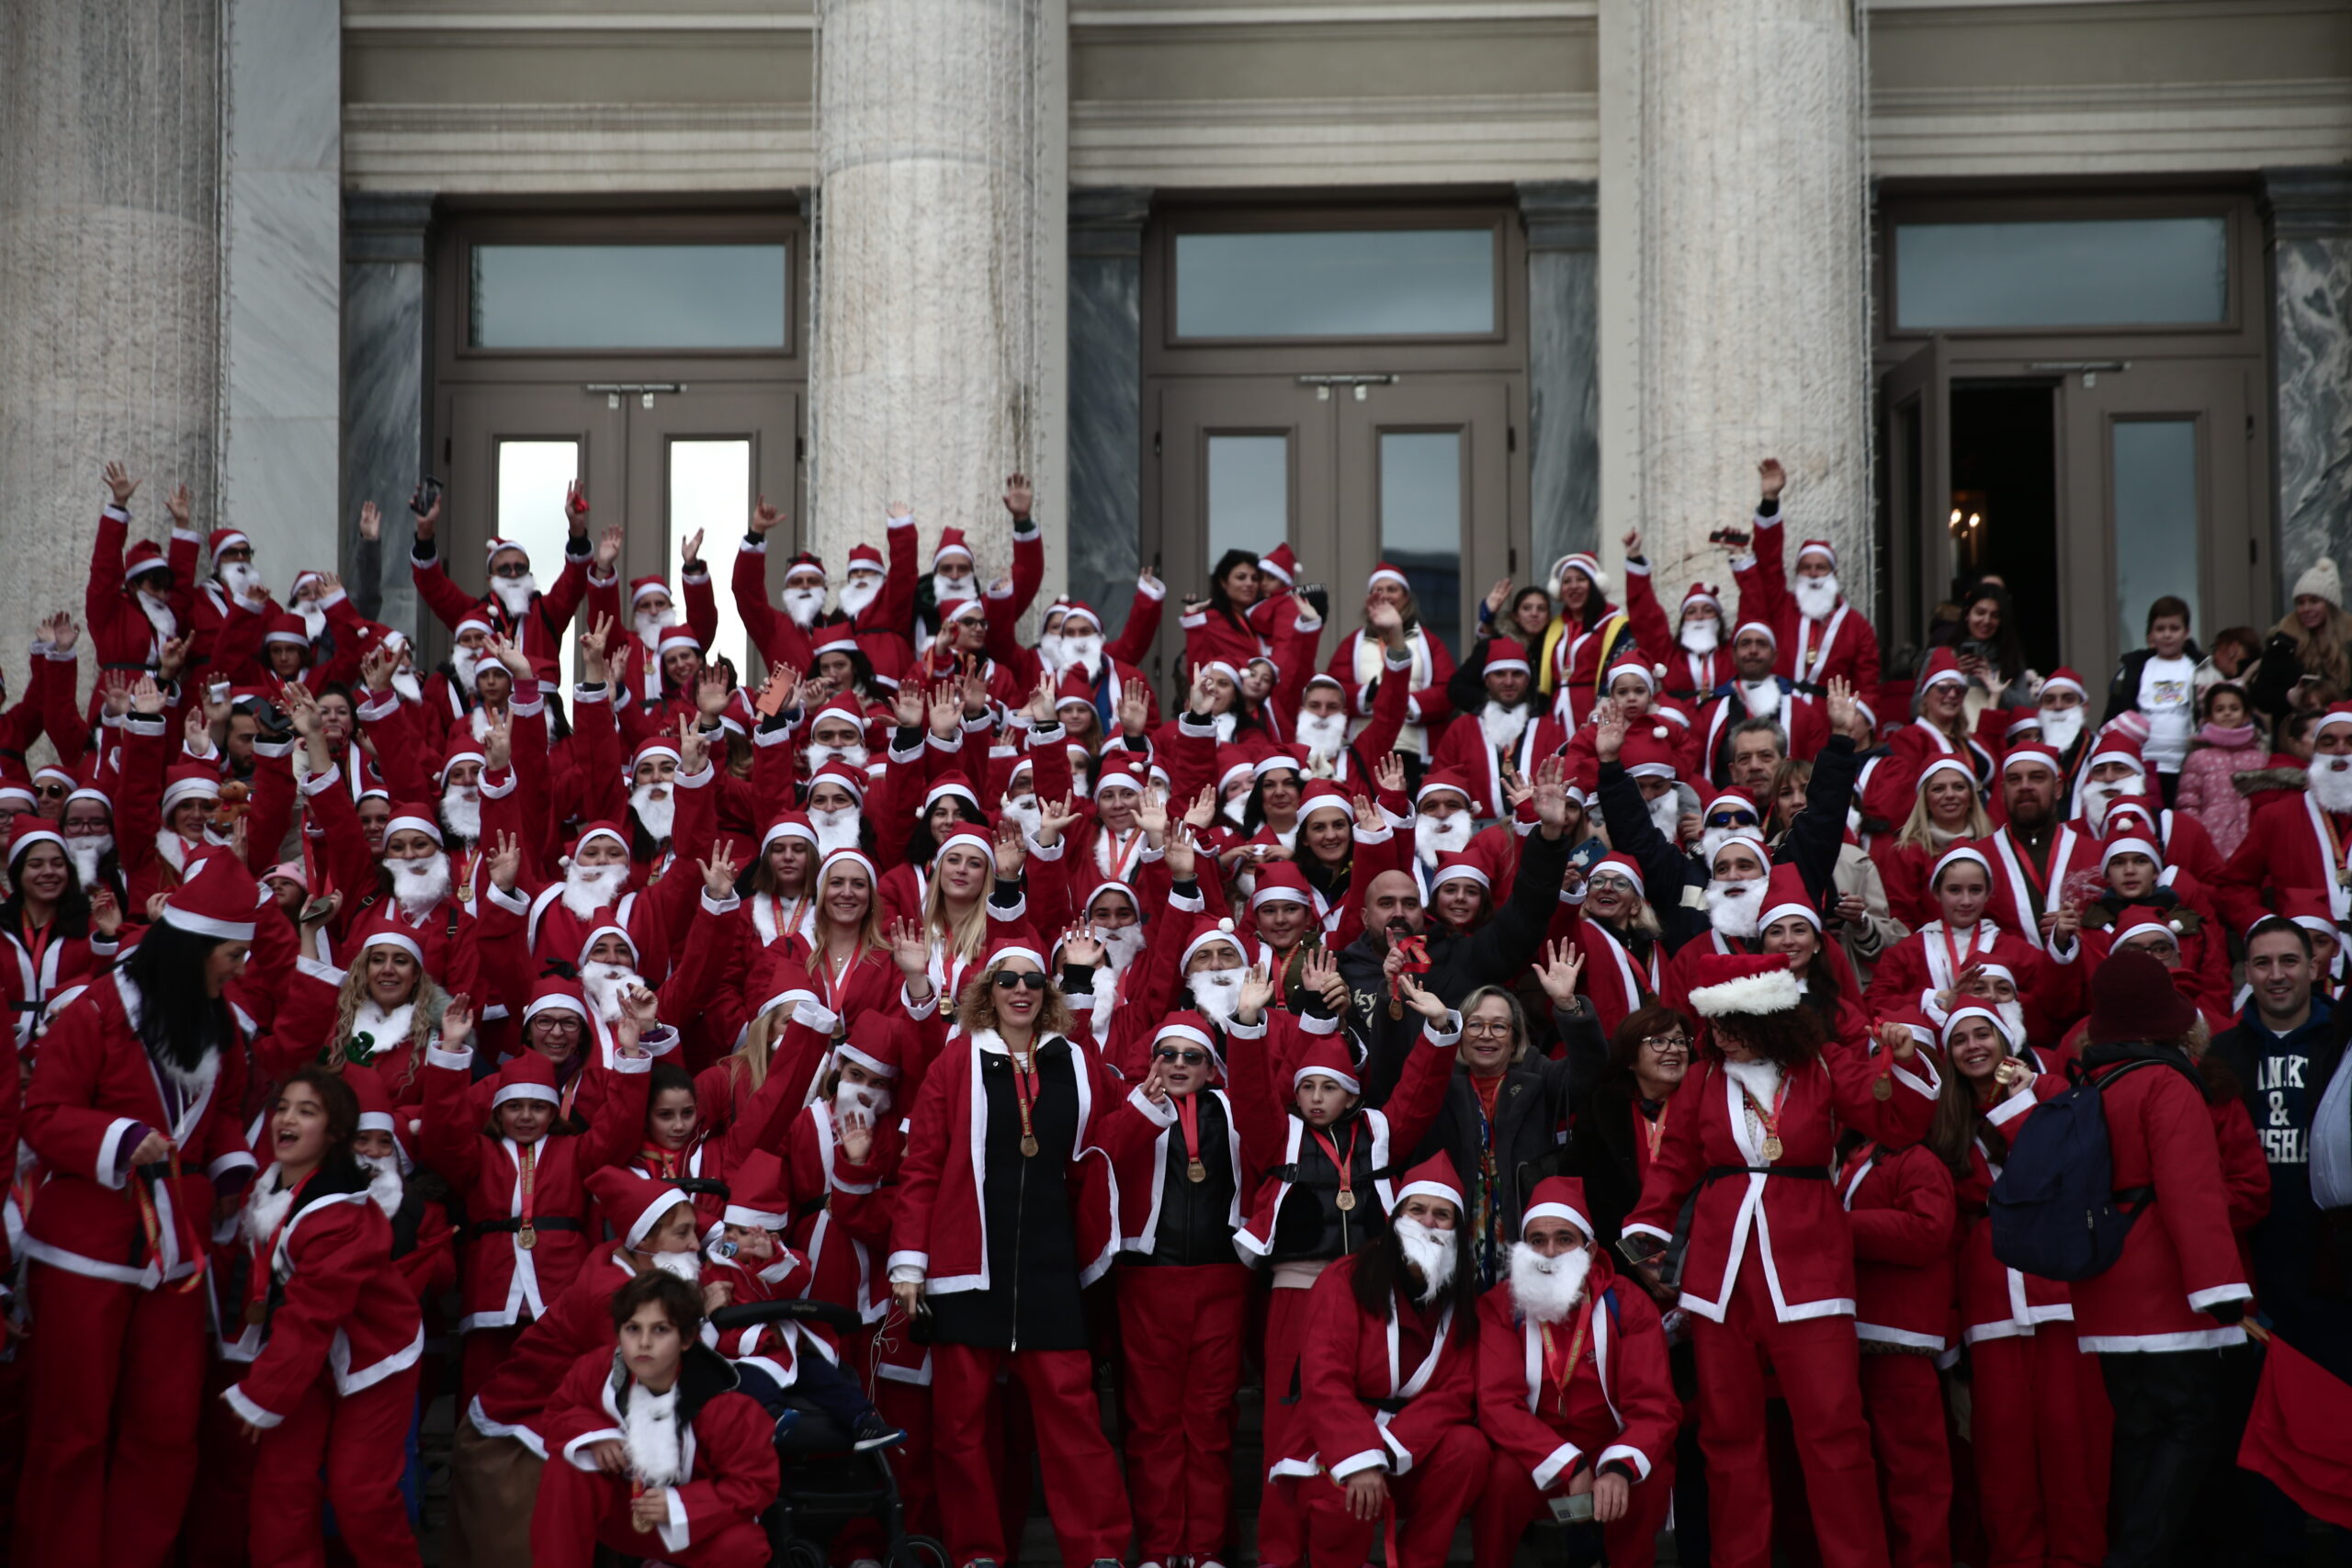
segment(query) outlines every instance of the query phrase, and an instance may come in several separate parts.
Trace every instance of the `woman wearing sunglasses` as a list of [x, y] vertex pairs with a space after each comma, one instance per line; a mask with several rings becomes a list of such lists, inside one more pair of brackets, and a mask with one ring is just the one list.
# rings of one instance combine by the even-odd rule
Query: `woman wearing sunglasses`
[[[954, 1562], [1006, 1562], [1009, 1544], [998, 1508], [999, 1373], [1021, 1382], [1033, 1417], [1046, 1500], [1066, 1562], [1119, 1562], [1131, 1528], [1116, 1458], [1102, 1431], [1081, 1291], [1110, 1268], [1116, 1232], [1110, 1161], [1098, 1145], [1103, 1125], [1125, 1094], [1046, 969], [1046, 943], [1023, 928], [1008, 928], [970, 967], [949, 1029], [929, 984], [909, 983], [909, 1002], [935, 1053], [916, 1103], [900, 1170], [888, 1272], [900, 1311], [926, 1314], [932, 1341], [934, 1469], [940, 1495], [963, 1505], [944, 1511], [945, 1541]], [[1078, 933], [1066, 933], [1064, 983], [1082, 992], [1092, 986], [1091, 953], [1071, 953]]]

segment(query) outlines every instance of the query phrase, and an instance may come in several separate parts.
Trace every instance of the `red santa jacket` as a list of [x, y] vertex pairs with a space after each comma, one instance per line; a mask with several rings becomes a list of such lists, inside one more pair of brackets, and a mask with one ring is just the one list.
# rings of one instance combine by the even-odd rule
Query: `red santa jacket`
[[1870, 768], [1861, 785], [1864, 818], [1894, 827], [1905, 821], [1916, 800], [1919, 778], [1928, 762], [1940, 756], [1958, 756], [1968, 763], [1981, 791], [1990, 786], [1995, 775], [1996, 759], [1971, 736], [1962, 747], [1924, 718], [1919, 718], [1895, 731], [1888, 740], [1888, 752]]
[[100, 936], [93, 926], [85, 936], [61, 934], [53, 922], [46, 931], [33, 932], [0, 929], [0, 998], [6, 1000], [14, 1025], [12, 1032], [17, 1050], [29, 1049], [52, 998], [82, 984], [112, 963], [118, 952], [117, 941]]
[[[820, 1100], [800, 1107], [785, 1130], [785, 1166], [795, 1204], [789, 1239], [809, 1266], [810, 1279], [804, 1294], [856, 1310], [868, 1324], [882, 1320], [892, 1298], [880, 1258], [887, 1252], [895, 1205], [894, 1178], [904, 1155], [895, 1104], [879, 1119], [865, 1161], [851, 1161], [837, 1141], [833, 1104]], [[915, 1364], [920, 1365], [924, 1353], [916, 1347]]]
[[[85, 595], [85, 621], [101, 670], [154, 670], [160, 656], [160, 635], [124, 576], [130, 513], [120, 506], [109, 504], [104, 509], [96, 533]], [[195, 577], [200, 537], [196, 533], [174, 528], [164, 557], [175, 581], [168, 603], [179, 633], [190, 629]], [[98, 694], [93, 693], [93, 712], [98, 704]]]
[[1985, 1113], [1985, 1129], [1970, 1150], [1971, 1172], [1954, 1184], [1963, 1234], [1957, 1262], [1959, 1318], [1963, 1343], [2034, 1335], [2041, 1323], [2071, 1323], [2074, 1314], [2067, 1285], [2006, 1267], [1994, 1257], [1985, 1205], [2008, 1148], [2038, 1103], [2067, 1089], [2066, 1065], [2072, 1055], [2050, 1046], [2030, 1046], [2018, 1053], [2018, 1059], [2037, 1075], [2028, 1085], [2012, 1090]]
[[1953, 1179], [1941, 1160], [1923, 1144], [1891, 1151], [1874, 1143], [1860, 1146], [1848, 1156], [1838, 1183], [1852, 1232], [1856, 1264], [1856, 1333], [1860, 1339], [1941, 1352], [1946, 1347], [1959, 1233]]
[[[337, 1395], [354, 1395], [417, 1364], [424, 1344], [421, 1309], [392, 1258], [392, 1224], [371, 1195], [364, 1168], [319, 1172], [295, 1191], [282, 1225], [247, 1237], [254, 1269], [269, 1270], [266, 1322], [250, 1330], [262, 1340], [258, 1352], [222, 1397], [242, 1418], [259, 1428], [276, 1427], [296, 1408], [322, 1369], [331, 1371]], [[276, 1183], [266, 1176], [254, 1196], [268, 1198]], [[258, 1218], [249, 1200], [248, 1218]]]
[[[687, 1553], [733, 1527], [754, 1519], [774, 1502], [778, 1482], [773, 1418], [752, 1398], [735, 1391], [735, 1374], [725, 1359], [705, 1346], [694, 1345], [685, 1353], [676, 1387], [681, 1477], [671, 1488], [670, 1519], [656, 1531], [671, 1554]], [[564, 1461], [593, 1474], [600, 1468], [589, 1447], [605, 1441], [625, 1442], [627, 1401], [641, 1392], [611, 1349], [600, 1348], [582, 1356], [567, 1373], [543, 1417], [549, 1462]], [[625, 1494], [632, 1483], [627, 1475], [605, 1477], [603, 1483]]]
[[[1834, 1170], [1837, 1139], [1849, 1127], [1894, 1146], [1917, 1142], [1931, 1122], [1939, 1080], [1924, 1055], [1905, 1064], [1864, 1056], [1833, 1041], [1817, 1057], [1783, 1075], [1779, 1094], [1780, 1157], [1766, 1159], [1761, 1118], [1749, 1114], [1745, 1089], [1722, 1061], [1709, 1058], [1686, 1075], [1669, 1103], [1667, 1130], [1624, 1231], [1670, 1241], [1683, 1203], [1696, 1193], [1681, 1277], [1680, 1306], [1717, 1322], [1724, 1320], [1745, 1251], [1758, 1246], [1779, 1322], [1855, 1314], [1856, 1288], [1851, 1228], [1832, 1182], [1797, 1173]], [[1887, 1098], [1876, 1098], [1875, 1082], [1888, 1079]]]
[[[1442, 640], [1417, 625], [1408, 635], [1408, 649], [1411, 657], [1409, 694], [1400, 745], [1429, 756], [1453, 712], [1444, 688], [1456, 669], [1453, 657]], [[1340, 682], [1356, 716], [1368, 717], [1373, 712], [1375, 683], [1385, 684], [1386, 660], [1382, 643], [1362, 629], [1340, 639], [1324, 671]], [[1416, 727], [1426, 728], [1426, 739], [1416, 733]]]
[[1671, 618], [1657, 598], [1648, 562], [1629, 558], [1623, 564], [1627, 615], [1634, 627], [1636, 640], [1652, 663], [1667, 667], [1663, 683], [1668, 694], [1683, 699], [1702, 698], [1735, 675], [1730, 655], [1731, 627], [1724, 626], [1717, 648], [1706, 654], [1695, 654], [1679, 645], [1679, 609]]
[[2007, 968], [2023, 1009], [2030, 1040], [2055, 1040], [2080, 1013], [2079, 942], [2047, 957], [2016, 936], [1985, 919], [1964, 937], [1954, 938], [1939, 919], [1928, 922], [1881, 954], [1864, 998], [1873, 1017], [1916, 1006], [1939, 1022], [1941, 1012], [1934, 998], [1952, 985], [1970, 961]]
[[[2007, 824], [1975, 844], [1992, 864], [1991, 897], [1984, 911], [1989, 919], [2046, 955], [2049, 943], [2040, 926], [2039, 915], [2064, 904], [2066, 883], [2079, 874], [2098, 874], [2100, 851], [2098, 837], [2072, 824], [2062, 824], [2053, 831], [2045, 866], [2040, 870]], [[1923, 903], [1915, 928], [1938, 913], [1922, 875], [1918, 881]], [[1898, 908], [1896, 918], [1906, 919]]]
[[[1644, 1292], [1618, 1283], [1606, 1253], [1595, 1247], [1580, 1306], [1549, 1327], [1518, 1313], [1507, 1279], [1487, 1291], [1480, 1301], [1477, 1391], [1480, 1427], [1498, 1450], [1523, 1468], [1539, 1489], [1549, 1489], [1582, 1469], [1622, 1461], [1638, 1481], [1646, 1480], [1658, 1461], [1671, 1457], [1682, 1414], [1672, 1387], [1668, 1347], [1657, 1310]], [[1583, 1337], [1563, 1389], [1555, 1366], [1578, 1341], [1578, 1325]]]
[[2242, 934], [2278, 904], [2278, 895], [2290, 888], [2323, 891], [2338, 923], [2352, 918], [2352, 892], [2342, 880], [2352, 863], [2352, 818], [2329, 817], [2308, 791], [2256, 811], [2238, 849], [2229, 859], [2213, 891], [2222, 916], [2232, 930]]
[[1781, 692], [1775, 707], [1762, 715], [1751, 716], [1745, 698], [1735, 689], [1704, 703], [1694, 727], [1695, 753], [1705, 775], [1719, 786], [1730, 784], [1731, 732], [1750, 716], [1774, 718], [1788, 738], [1790, 757], [1811, 758], [1826, 746], [1831, 735], [1825, 707], [1820, 702], [1792, 690]]
[[[30, 1217], [23, 1249], [28, 1256], [69, 1271], [150, 1289], [191, 1276], [201, 1263], [218, 1183], [247, 1180], [256, 1167], [239, 1122], [246, 1084], [244, 1026], [190, 1078], [167, 1082], [137, 1031], [141, 998], [127, 973], [91, 985], [52, 1021], [24, 1098], [20, 1134], [48, 1172]], [[149, 1130], [173, 1140], [179, 1150], [165, 1172], [127, 1168], [127, 1156]], [[146, 1231], [149, 1204], [156, 1232], [151, 1244]]]
[[[1129, 1091], [1110, 1119], [1104, 1141], [1117, 1176], [1122, 1249], [1148, 1256], [1158, 1245], [1157, 1232], [1165, 1195], [1170, 1139], [1179, 1137], [1180, 1114], [1174, 1099], [1155, 1105], [1139, 1087]], [[1264, 1161], [1255, 1149], [1248, 1148], [1229, 1095], [1224, 1089], [1204, 1089], [1195, 1094], [1195, 1118], [1223, 1117], [1227, 1130], [1226, 1145], [1235, 1187], [1226, 1223], [1237, 1234], [1242, 1225], [1244, 1196], [1255, 1190]]]
[[467, 1416], [485, 1436], [514, 1438], [544, 1460], [548, 1454], [540, 1432], [561, 1381], [581, 1358], [608, 1346], [614, 1335], [609, 1310], [612, 1298], [637, 1275], [617, 1250], [609, 1250], [584, 1263], [568, 1284], [549, 1298], [546, 1312], [523, 1331], [500, 1359], [496, 1370], [471, 1399]]
[[1482, 818], [1500, 818], [1512, 815], [1503, 789], [1503, 759], [1507, 754], [1521, 779], [1532, 782], [1538, 762], [1561, 751], [1569, 742], [1568, 728], [1559, 718], [1544, 711], [1539, 702], [1527, 704], [1524, 726], [1506, 750], [1488, 743], [1481, 712], [1465, 713], [1447, 727], [1430, 765], [1434, 769], [1453, 769], [1468, 778], [1473, 784], [1474, 815]]
[[1841, 595], [1828, 618], [1814, 623], [1802, 614], [1785, 579], [1784, 517], [1758, 515], [1753, 522], [1752, 553], [1734, 568], [1739, 596], [1736, 625], [1758, 620], [1773, 627], [1778, 646], [1776, 671], [1809, 687], [1822, 687], [1832, 677], [1844, 677], [1859, 694], [1873, 691], [1879, 681], [1882, 653], [1869, 617]]
[[1299, 1367], [1301, 1420], [1294, 1422], [1291, 1448], [1270, 1466], [1269, 1479], [1328, 1472], [1336, 1481], [1384, 1465], [1391, 1475], [1408, 1474], [1418, 1455], [1430, 1450], [1452, 1427], [1472, 1424], [1476, 1378], [1473, 1325], [1454, 1323], [1452, 1304], [1427, 1309], [1393, 1292], [1390, 1311], [1384, 1318], [1369, 1314], [1359, 1305], [1351, 1286], [1361, 1255], [1341, 1258], [1324, 1270], [1309, 1292]]
[[1617, 1026], [1664, 988], [1663, 943], [1655, 938], [1648, 940], [1646, 955], [1637, 958], [1633, 946], [1600, 919], [1583, 916], [1580, 908], [1565, 905], [1566, 933], [1583, 957], [1582, 989], [1593, 1006], [1603, 1035], [1612, 1033]]
[[419, 541], [412, 552], [412, 576], [418, 593], [443, 624], [453, 631], [465, 618], [477, 617], [488, 622], [498, 636], [520, 641], [524, 654], [534, 659], [560, 659], [573, 617], [586, 592], [588, 565], [594, 550], [584, 536], [568, 539], [560, 574], [552, 588], [534, 592], [521, 615], [510, 614], [494, 593], [471, 596], [451, 581], [433, 541]]

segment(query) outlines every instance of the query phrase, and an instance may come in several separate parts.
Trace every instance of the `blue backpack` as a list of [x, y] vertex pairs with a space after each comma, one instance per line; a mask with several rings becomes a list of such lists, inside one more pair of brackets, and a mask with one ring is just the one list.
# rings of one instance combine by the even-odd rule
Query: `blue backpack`
[[1994, 1254], [2004, 1266], [2050, 1280], [2068, 1282], [2098, 1276], [2117, 1262], [2133, 1224], [2154, 1194], [2153, 1186], [2115, 1191], [2109, 1143], [2101, 1094], [2103, 1087], [2143, 1066], [2162, 1066], [2160, 1062], [2137, 1059], [2097, 1080], [2075, 1067], [2072, 1088], [2036, 1106], [2013, 1142], [1990, 1195], [1988, 1212]]

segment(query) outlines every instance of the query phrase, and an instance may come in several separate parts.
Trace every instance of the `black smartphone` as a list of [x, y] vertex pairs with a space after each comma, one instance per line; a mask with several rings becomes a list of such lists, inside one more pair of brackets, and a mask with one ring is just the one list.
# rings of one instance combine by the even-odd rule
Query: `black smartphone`
[[444, 495], [444, 485], [437, 478], [428, 475], [421, 479], [412, 496], [410, 503], [412, 512], [420, 517], [429, 513]]

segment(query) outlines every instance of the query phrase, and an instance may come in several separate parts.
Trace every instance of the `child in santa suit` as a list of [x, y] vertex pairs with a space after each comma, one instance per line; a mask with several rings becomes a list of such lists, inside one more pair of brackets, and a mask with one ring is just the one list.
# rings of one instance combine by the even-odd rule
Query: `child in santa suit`
[[356, 1095], [360, 1111], [352, 1146], [354, 1156], [372, 1175], [372, 1190], [392, 1227], [392, 1258], [421, 1304], [435, 1299], [457, 1284], [455, 1233], [449, 1218], [446, 1185], [435, 1177], [416, 1169], [409, 1152], [410, 1133], [394, 1109], [381, 1076], [368, 1066], [345, 1065], [340, 1074]]
[[277, 1096], [267, 1146], [277, 1161], [252, 1187], [241, 1235], [253, 1254], [243, 1317], [262, 1341], [261, 1350], [222, 1396], [255, 1445], [249, 1519], [250, 1558], [258, 1566], [324, 1564], [322, 1505], [331, 1500], [345, 1548], [362, 1568], [395, 1568], [420, 1561], [401, 1489], [402, 1460], [424, 1339], [420, 1308], [391, 1257], [392, 1227], [373, 1192], [373, 1175], [351, 1152], [360, 1113], [358, 1097], [338, 1077], [312, 1066], [296, 1072]]
[[98, 1562], [150, 1568], [168, 1556], [192, 1486], [204, 1368], [206, 1233], [218, 1194], [242, 1190], [256, 1168], [240, 1124], [250, 1030], [222, 995], [242, 971], [266, 896], [231, 852], [215, 850], [196, 859], [131, 954], [52, 1020], [22, 1104], [21, 1137], [46, 1171], [20, 1249], [30, 1260], [27, 1295], [33, 1322], [27, 1407], [40, 1414], [42, 1437], [25, 1454], [16, 1516], [14, 1561], [26, 1564]]
[[591, 1351], [572, 1365], [544, 1417], [549, 1456], [529, 1519], [533, 1568], [591, 1568], [599, 1544], [620, 1553], [694, 1568], [765, 1568], [771, 1551], [758, 1516], [774, 1502], [779, 1478], [770, 1416], [737, 1388], [734, 1367], [698, 1340], [705, 1314], [695, 1288], [665, 1272], [631, 1280], [613, 1299], [609, 1314], [618, 1348]]
[[1386, 1534], [1386, 1560], [1399, 1568], [1442, 1568], [1457, 1525], [1476, 1502], [1487, 1481], [1491, 1451], [1475, 1421], [1476, 1280], [1459, 1181], [1449, 1157], [1441, 1153], [1408, 1172], [1390, 1210], [1390, 1227], [1324, 1272], [1309, 1293], [1300, 1372], [1302, 1416], [1272, 1472], [1304, 1517], [1310, 1568], [1356, 1568], [1366, 1561], [1375, 1534]]
[[1668, 1346], [1657, 1309], [1639, 1289], [1620, 1288], [1607, 1253], [1594, 1245], [1580, 1178], [1553, 1177], [1538, 1183], [1510, 1253], [1510, 1270], [1481, 1299], [1477, 1359], [1480, 1424], [1496, 1449], [1473, 1529], [1476, 1568], [1507, 1568], [1525, 1530], [1553, 1499], [1590, 1493], [1611, 1568], [1648, 1568], [1670, 1506], [1680, 1408], [1672, 1389]]
[[510, 1059], [492, 1081], [489, 1126], [483, 1126], [471, 1089], [473, 1014], [467, 998], [453, 998], [444, 1013], [441, 1043], [428, 1053], [422, 1146], [424, 1159], [457, 1189], [471, 1219], [461, 1259], [465, 1337], [460, 1391], [468, 1396], [483, 1386], [521, 1330], [569, 1283], [589, 1254], [586, 1175], [623, 1158], [641, 1132], [651, 1059], [638, 1043], [641, 1031], [654, 1026], [652, 995], [639, 987], [615, 1030], [619, 1041], [608, 1094], [600, 1097], [585, 1134], [565, 1134], [554, 1130], [559, 1094], [551, 1064], [535, 1050]]

